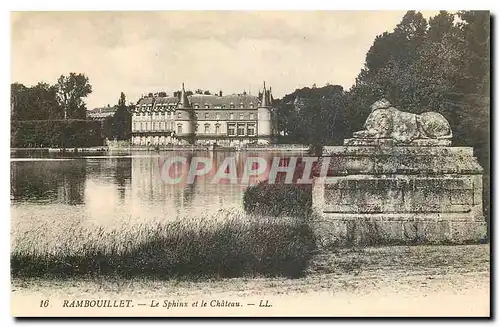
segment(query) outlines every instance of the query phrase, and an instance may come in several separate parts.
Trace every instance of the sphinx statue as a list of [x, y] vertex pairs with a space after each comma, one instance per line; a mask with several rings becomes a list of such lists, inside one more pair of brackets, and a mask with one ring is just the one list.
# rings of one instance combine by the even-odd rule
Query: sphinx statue
[[445, 139], [450, 140], [452, 136], [452, 132], [449, 124], [445, 117], [436, 112], [426, 112], [419, 115], [402, 111], [392, 107], [389, 101], [384, 98], [375, 102], [371, 107], [371, 112], [364, 125], [364, 130], [353, 133], [353, 138], [358, 139], [391, 139], [396, 143], [402, 143], [406, 144], [418, 139]]

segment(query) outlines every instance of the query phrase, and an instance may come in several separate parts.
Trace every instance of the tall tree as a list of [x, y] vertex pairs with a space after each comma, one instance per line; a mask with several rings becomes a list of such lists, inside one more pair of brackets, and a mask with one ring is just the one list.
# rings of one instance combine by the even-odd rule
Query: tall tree
[[85, 119], [86, 115], [86, 107], [83, 99], [92, 92], [92, 87], [89, 83], [89, 79], [83, 74], [70, 73], [68, 76], [61, 75], [58, 80], [56, 85], [57, 87], [57, 99], [59, 104], [63, 110], [63, 118], [66, 119], [72, 118], [73, 119]]
[[118, 140], [127, 140], [130, 138], [131, 126], [131, 114], [127, 105], [126, 104], [126, 99], [125, 95], [122, 91], [118, 102], [117, 109], [115, 112], [113, 117], [112, 128], [113, 137]]
[[320, 149], [323, 145], [333, 142], [336, 137], [340, 135], [337, 123], [337, 118], [343, 107], [343, 88], [339, 85], [329, 85], [322, 87], [298, 89], [291, 94], [285, 95], [278, 106], [278, 129], [281, 133], [286, 135], [286, 140], [290, 142], [297, 142], [311, 145], [315, 148]]

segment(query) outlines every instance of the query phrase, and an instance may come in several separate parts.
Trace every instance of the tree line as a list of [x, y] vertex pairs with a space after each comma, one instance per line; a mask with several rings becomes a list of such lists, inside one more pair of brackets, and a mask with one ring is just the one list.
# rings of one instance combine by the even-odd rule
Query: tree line
[[130, 138], [131, 120], [130, 112], [135, 105], [125, 105], [125, 95], [121, 93], [114, 115], [101, 122], [87, 119], [87, 109], [84, 100], [92, 91], [92, 87], [87, 76], [83, 74], [71, 73], [67, 75], [61, 75], [53, 85], [41, 82], [33, 86], [28, 86], [15, 82], [11, 86], [11, 147], [86, 147], [103, 145], [105, 139], [125, 140]]
[[58, 78], [57, 82], [53, 85], [41, 82], [31, 87], [18, 83], [11, 84], [11, 119], [20, 121], [35, 120], [81, 119], [86, 119], [86, 107], [83, 99], [93, 92], [88, 78], [83, 74], [70, 73], [68, 76], [62, 75]]

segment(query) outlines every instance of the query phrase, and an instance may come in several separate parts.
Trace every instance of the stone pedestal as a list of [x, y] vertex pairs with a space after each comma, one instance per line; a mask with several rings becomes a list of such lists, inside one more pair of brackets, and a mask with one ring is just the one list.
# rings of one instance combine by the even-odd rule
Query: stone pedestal
[[421, 140], [408, 146], [386, 145], [383, 140], [363, 142], [363, 140], [346, 140], [345, 144], [356, 144], [336, 147], [327, 147], [325, 157], [321, 158], [322, 163], [330, 159], [326, 176], [320, 176], [319, 171], [315, 172], [313, 192], [313, 206], [319, 217], [317, 226], [318, 234], [325, 242], [342, 243], [386, 244], [391, 243], [456, 243], [477, 242], [486, 237], [486, 225], [482, 209], [482, 169], [473, 155], [473, 148], [444, 146], [445, 140], [435, 140], [428, 142]]

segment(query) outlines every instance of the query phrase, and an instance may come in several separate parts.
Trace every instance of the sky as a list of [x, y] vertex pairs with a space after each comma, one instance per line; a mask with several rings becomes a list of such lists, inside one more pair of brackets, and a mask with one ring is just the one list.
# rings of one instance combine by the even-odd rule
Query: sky
[[[262, 87], [263, 81], [272, 88], [274, 98], [278, 98], [304, 86], [338, 84], [349, 90], [363, 66], [366, 54], [377, 35], [393, 30], [406, 11], [188, 11], [150, 12], [15, 12], [11, 14], [11, 81], [31, 85], [42, 81], [53, 85], [61, 74], [83, 73], [88, 77], [94, 91], [86, 99], [88, 109], [117, 103], [121, 92], [125, 93], [128, 102], [136, 102], [144, 93], [164, 91], [171, 95], [185, 83], [186, 89], [203, 89], [226, 94], [248, 92], [255, 95]], [[427, 19], [437, 11], [421, 11]]]

